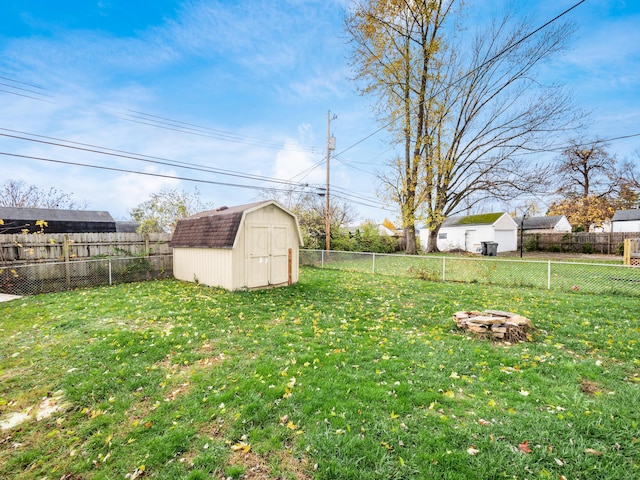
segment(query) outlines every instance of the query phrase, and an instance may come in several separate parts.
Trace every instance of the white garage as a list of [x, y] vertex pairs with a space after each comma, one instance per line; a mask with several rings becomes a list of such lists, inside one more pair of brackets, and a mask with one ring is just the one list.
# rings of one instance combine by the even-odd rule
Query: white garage
[[229, 290], [262, 288], [292, 284], [298, 282], [299, 250], [303, 243], [296, 216], [274, 201], [261, 202], [202, 212], [179, 221], [173, 234], [171, 244], [173, 251], [173, 269], [174, 277], [181, 280], [198, 282], [210, 286], [222, 287]]
[[[437, 244], [440, 251], [463, 250], [476, 253], [482, 253], [482, 242], [497, 242], [497, 253], [517, 250], [517, 235], [518, 227], [514, 220], [506, 213], [500, 212], [465, 216], [448, 217], [443, 223], [439, 231]], [[427, 236], [423, 240], [421, 231], [421, 244], [427, 245], [429, 232], [425, 229]]]

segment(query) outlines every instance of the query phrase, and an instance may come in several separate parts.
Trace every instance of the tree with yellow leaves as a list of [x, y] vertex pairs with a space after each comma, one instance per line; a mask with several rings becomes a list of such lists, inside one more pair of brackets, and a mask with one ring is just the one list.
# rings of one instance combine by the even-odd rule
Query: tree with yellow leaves
[[470, 16], [463, 10], [464, 2], [452, 0], [413, 1], [407, 0], [362, 0], [353, 7], [347, 20], [347, 31], [353, 44], [352, 63], [363, 93], [377, 96], [379, 119], [391, 130], [393, 140], [401, 152], [381, 179], [392, 199], [400, 205], [407, 253], [416, 253], [415, 221], [422, 218], [430, 229], [429, 251], [437, 251], [437, 234], [444, 219], [490, 198], [506, 201], [540, 186], [542, 170], [519, 153], [539, 148], [551, 139], [549, 132], [566, 130], [575, 120], [569, 100], [557, 86], [546, 86], [536, 80], [536, 68], [551, 56], [562, 49], [572, 29], [567, 25], [557, 22], [535, 35], [528, 35], [533, 29], [529, 23], [506, 15], [474, 35], [461, 23]]

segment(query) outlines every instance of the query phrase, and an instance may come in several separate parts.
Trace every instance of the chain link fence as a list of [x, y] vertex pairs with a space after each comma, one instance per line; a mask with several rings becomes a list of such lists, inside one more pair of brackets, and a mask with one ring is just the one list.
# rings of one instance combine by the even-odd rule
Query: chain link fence
[[[491, 257], [408, 256], [403, 255], [315, 250], [300, 250], [300, 265], [377, 274], [411, 277], [431, 281], [491, 284], [505, 286], [535, 288], [564, 291], [576, 291], [594, 294], [608, 293], [640, 296], [640, 267], [616, 264], [502, 259]], [[0, 293], [27, 295], [70, 290], [78, 288], [142, 281], [172, 277], [172, 255], [148, 256], [115, 258], [115, 257], [67, 262], [43, 263], [0, 267]]]
[[322, 268], [356, 271], [378, 274], [412, 277], [430, 281], [442, 281], [468, 283], [493, 284], [503, 286], [535, 288], [564, 291], [576, 291], [594, 294], [621, 294], [633, 296], [640, 295], [640, 267], [616, 264], [499, 259], [491, 257], [414, 256], [315, 250], [300, 250], [300, 264]]
[[43, 263], [8, 266], [0, 266], [0, 293], [19, 295], [29, 295], [70, 290], [80, 288], [142, 281], [172, 277], [172, 255], [153, 255], [155, 256], [111, 257], [89, 260], [80, 260], [68, 262]]

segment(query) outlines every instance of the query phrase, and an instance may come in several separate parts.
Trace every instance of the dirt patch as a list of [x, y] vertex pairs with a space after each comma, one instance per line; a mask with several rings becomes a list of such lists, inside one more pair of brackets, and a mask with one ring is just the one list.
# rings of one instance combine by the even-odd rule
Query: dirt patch
[[[230, 459], [229, 466], [240, 466], [245, 470], [241, 478], [244, 480], [262, 480], [266, 478], [272, 478], [271, 468], [266, 458], [253, 452], [234, 452]], [[296, 458], [289, 452], [282, 451], [274, 454], [278, 457], [278, 464], [281, 469], [292, 475], [298, 480], [310, 480], [314, 478], [311, 473], [312, 467], [306, 459], [300, 459]], [[227, 478], [222, 475], [221, 479]]]
[[595, 382], [589, 380], [583, 379], [581, 383], [581, 391], [586, 394], [590, 395], [594, 395], [598, 392], [602, 391], [598, 384]]
[[18, 412], [12, 412], [5, 416], [0, 422], [0, 430], [3, 431], [12, 429], [25, 422], [33, 419], [39, 421], [51, 417], [54, 413], [65, 410], [69, 407], [69, 404], [64, 402], [64, 392], [60, 390], [51, 395], [43, 398], [37, 406], [31, 406]]

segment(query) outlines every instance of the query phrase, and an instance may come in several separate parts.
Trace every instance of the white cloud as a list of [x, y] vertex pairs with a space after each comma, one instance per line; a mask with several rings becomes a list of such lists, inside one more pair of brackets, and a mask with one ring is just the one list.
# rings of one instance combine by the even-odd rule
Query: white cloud
[[[326, 183], [326, 172], [323, 161], [321, 156], [309, 154], [309, 153], [289, 149], [278, 151], [272, 171], [270, 176], [276, 178], [289, 180], [305, 184], [321, 184]], [[293, 141], [286, 144], [290, 147], [298, 147]]]

